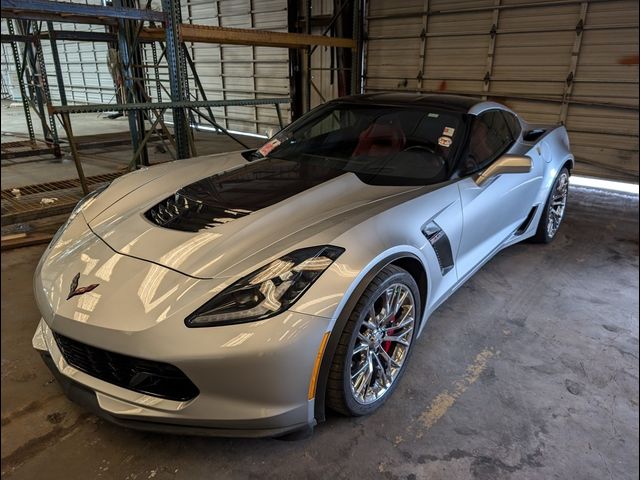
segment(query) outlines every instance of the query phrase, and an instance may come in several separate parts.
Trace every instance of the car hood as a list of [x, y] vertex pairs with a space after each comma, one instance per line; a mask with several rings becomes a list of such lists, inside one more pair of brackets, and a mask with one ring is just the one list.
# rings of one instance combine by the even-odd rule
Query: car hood
[[[89, 343], [93, 344], [114, 332], [138, 332], [155, 326], [173, 316], [183, 319], [220, 290], [222, 283], [211, 280], [198, 280], [152, 263], [145, 262], [116, 253], [95, 236], [81, 218], [76, 218], [65, 230], [56, 242], [50, 245], [38, 264], [34, 278], [34, 294], [40, 311], [50, 327], [74, 337], [93, 339]], [[131, 343], [131, 353], [142, 355], [144, 346], [139, 343]], [[95, 336], [87, 335], [86, 327], [97, 327]]]
[[[339, 223], [341, 232], [351, 224], [360, 222], [369, 205], [417, 189], [415, 187], [381, 186], [367, 185], [354, 174], [284, 160], [270, 159], [248, 162], [238, 153], [202, 158], [172, 163], [173, 168], [150, 180], [141, 181], [126, 194], [120, 190], [114, 199], [109, 198], [109, 189], [104, 192], [101, 203], [114, 202], [93, 217], [87, 212], [85, 216], [92, 231], [116, 252], [158, 264], [196, 278], [224, 278], [238, 274], [233, 267], [240, 263], [257, 265], [298, 246], [327, 243], [335, 238], [335, 227]], [[360, 213], [350, 218], [349, 212], [356, 210]]]

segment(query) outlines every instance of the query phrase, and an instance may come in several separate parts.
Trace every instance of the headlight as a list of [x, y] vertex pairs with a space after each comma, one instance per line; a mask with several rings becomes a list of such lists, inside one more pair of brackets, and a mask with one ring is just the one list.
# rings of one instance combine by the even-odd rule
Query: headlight
[[343, 248], [331, 246], [320, 246], [296, 250], [266, 265], [228, 287], [185, 319], [185, 324], [189, 327], [199, 327], [234, 324], [260, 320], [283, 312], [296, 302], [324, 271], [344, 252]]
[[71, 222], [76, 218], [78, 214], [88, 206], [98, 195], [108, 188], [110, 184], [108, 183], [93, 191], [88, 194], [79, 201], [74, 208], [66, 221], [57, 231], [48, 246], [53, 246], [62, 233]]

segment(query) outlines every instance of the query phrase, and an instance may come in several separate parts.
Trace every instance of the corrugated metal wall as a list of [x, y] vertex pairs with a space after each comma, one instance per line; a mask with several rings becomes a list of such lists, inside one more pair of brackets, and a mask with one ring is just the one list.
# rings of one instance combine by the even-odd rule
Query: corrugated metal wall
[[[19, 98], [19, 89], [14, 88], [15, 82], [15, 78], [11, 48], [9, 44], [1, 43], [0, 72], [2, 83], [2, 99], [9, 98]], [[4, 22], [2, 22], [2, 33], [6, 33]]]
[[[209, 99], [238, 99], [261, 98], [278, 96], [289, 97], [288, 49], [278, 48], [226, 45], [194, 44], [191, 50], [193, 58]], [[207, 0], [182, 0], [183, 22], [206, 25], [241, 28], [251, 28], [283, 32], [287, 32], [287, 0], [233, 0], [229, 1]], [[273, 106], [259, 106], [255, 107], [229, 107], [218, 109], [217, 118], [224, 121], [223, 126], [230, 129], [263, 134], [270, 128], [279, 129], [276, 111]], [[283, 105], [283, 117], [289, 118], [289, 105]], [[195, 92], [195, 86], [191, 85], [191, 92]]]
[[370, 0], [367, 13], [366, 72], [365, 91], [402, 90], [456, 93], [496, 97], [534, 123], [566, 123], [578, 163], [577, 172], [588, 175], [638, 182], [638, 4], [637, 0], [587, 1], [557, 0], [407, 0], [400, 3], [392, 0]]
[[[103, 42], [79, 42], [59, 40], [56, 43], [60, 59], [63, 82], [68, 103], [73, 104], [104, 103], [115, 103], [115, 89], [114, 82], [107, 65], [107, 44]], [[54, 103], [59, 103], [60, 98], [51, 51], [50, 43], [45, 40], [42, 45], [51, 96]], [[54, 30], [68, 30], [105, 32], [105, 26], [93, 25], [64, 23], [54, 23]], [[100, 4], [99, 0], [86, 2]]]
[[[3, 89], [5, 89], [11, 99], [21, 101], [19, 88], [15, 71], [15, 66], [10, 43], [1, 43], [1, 60], [0, 65], [3, 85]], [[3, 18], [0, 27], [2, 34], [9, 34], [6, 23]]]
[[[14, 60], [12, 53], [11, 45], [8, 43], [3, 43], [0, 45], [1, 49], [1, 59], [0, 63], [3, 86], [7, 91], [11, 100], [21, 101], [19, 86], [17, 82], [17, 78]], [[3, 18], [0, 24], [2, 34], [8, 34], [8, 29], [5, 21]], [[22, 44], [18, 43], [20, 49]]]
[[[63, 77], [68, 102], [72, 104], [101, 103], [115, 102], [115, 92], [114, 83], [107, 66], [107, 44], [102, 42], [79, 42], [58, 40], [57, 43]], [[10, 43], [2, 43], [2, 74], [13, 99], [20, 100], [20, 95]], [[54, 103], [59, 103], [60, 98], [51, 53], [50, 43], [44, 39], [42, 44], [51, 97]], [[54, 23], [54, 29], [72, 31], [92, 31], [105, 32], [105, 26], [67, 23]], [[102, 0], [86, 0], [75, 2], [80, 3], [102, 5]], [[4, 18], [2, 22], [2, 33], [9, 33]], [[20, 51], [24, 44], [18, 43]], [[46, 24], [43, 23], [43, 31], [46, 31]], [[14, 29], [18, 23], [14, 20]]]

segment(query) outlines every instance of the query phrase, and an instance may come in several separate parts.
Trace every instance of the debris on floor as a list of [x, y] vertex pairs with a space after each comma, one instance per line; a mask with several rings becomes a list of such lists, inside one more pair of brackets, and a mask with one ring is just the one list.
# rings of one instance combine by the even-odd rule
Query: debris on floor
[[54, 197], [50, 198], [47, 197], [40, 199], [40, 203], [45, 206], [53, 204], [58, 201], [58, 198]]

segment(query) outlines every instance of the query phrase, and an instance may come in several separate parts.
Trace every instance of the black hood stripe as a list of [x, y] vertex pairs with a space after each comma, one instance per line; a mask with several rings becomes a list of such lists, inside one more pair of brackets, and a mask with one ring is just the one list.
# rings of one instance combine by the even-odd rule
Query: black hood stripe
[[155, 205], [145, 212], [146, 218], [162, 227], [181, 231], [196, 232], [212, 228], [227, 223], [283, 201], [297, 194], [340, 176], [345, 171], [321, 165], [271, 158], [265, 158], [235, 169], [204, 178], [182, 188], [174, 194]]

